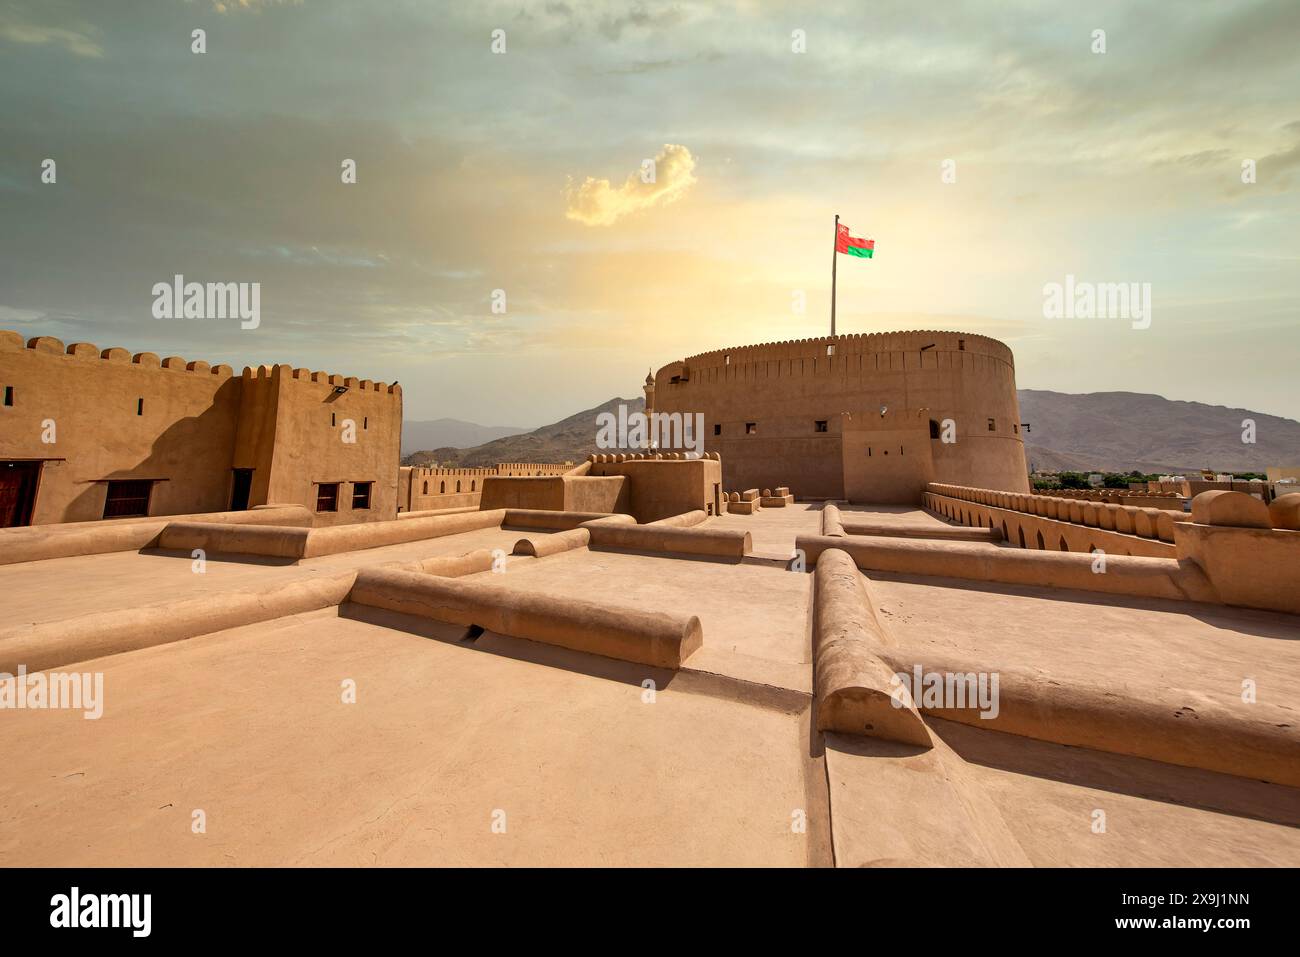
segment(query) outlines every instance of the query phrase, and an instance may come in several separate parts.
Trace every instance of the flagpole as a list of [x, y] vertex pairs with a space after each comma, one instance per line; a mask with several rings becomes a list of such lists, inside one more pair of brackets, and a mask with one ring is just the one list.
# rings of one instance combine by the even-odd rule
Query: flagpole
[[836, 274], [838, 247], [838, 226], [839, 216], [835, 213], [835, 221], [832, 266], [832, 288], [831, 311], [831, 335], [833, 338], [836, 334]]

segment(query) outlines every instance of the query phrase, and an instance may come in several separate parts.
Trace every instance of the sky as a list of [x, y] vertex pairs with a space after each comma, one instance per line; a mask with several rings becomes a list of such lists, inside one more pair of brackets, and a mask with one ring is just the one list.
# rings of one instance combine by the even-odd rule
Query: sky
[[[1300, 338], [1300, 4], [1290, 0], [1115, 3], [977, 2], [632, 2], [452, 3], [340, 0], [0, 0], [0, 328], [236, 366], [281, 363], [402, 384], [407, 419], [454, 417], [489, 425], [540, 426], [617, 396], [638, 397], [647, 369], [714, 348], [828, 334], [834, 215], [877, 246], [873, 260], [839, 257], [837, 323], [840, 333], [942, 328], [994, 336], [1014, 349], [1019, 387], [1075, 392], [1130, 390], [1296, 417]], [[155, 317], [153, 287], [179, 273], [188, 281], [260, 283], [260, 323]], [[1047, 317], [1045, 285], [1075, 283], [1150, 283], [1150, 319]], [[356, 182], [343, 183], [344, 161], [355, 161]]]

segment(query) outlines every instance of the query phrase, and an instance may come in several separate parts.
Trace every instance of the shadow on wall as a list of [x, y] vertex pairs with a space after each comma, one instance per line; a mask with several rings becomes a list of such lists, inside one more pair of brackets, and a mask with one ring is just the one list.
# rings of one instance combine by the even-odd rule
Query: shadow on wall
[[[67, 514], [74, 520], [96, 520], [103, 517], [107, 484], [98, 480], [167, 479], [153, 484], [149, 501], [149, 514], [155, 516], [226, 510], [229, 506], [236, 424], [226, 403], [237, 400], [239, 380], [232, 378], [224, 382], [216, 392], [212, 404], [199, 415], [179, 419], [156, 436], [147, 455], [131, 465], [102, 473], [84, 474], [72, 479], [73, 488], [67, 506]], [[100, 440], [110, 455], [115, 451], [112, 435], [103, 435]], [[146, 407], [141, 423], [148, 423], [150, 410]]]

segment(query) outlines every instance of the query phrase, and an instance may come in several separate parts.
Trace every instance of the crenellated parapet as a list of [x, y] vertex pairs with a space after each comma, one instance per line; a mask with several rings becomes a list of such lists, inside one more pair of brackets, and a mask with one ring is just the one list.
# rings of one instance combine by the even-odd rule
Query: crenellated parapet
[[686, 357], [681, 362], [688, 368], [702, 368], [791, 359], [813, 359], [866, 354], [930, 350], [963, 352], [996, 358], [1014, 366], [1012, 351], [1000, 341], [982, 335], [947, 331], [920, 330], [916, 331], [854, 334], [779, 341], [718, 349]]
[[[160, 357], [157, 353], [145, 351], [133, 353], [122, 347], [100, 348], [93, 343], [77, 342], [65, 345], [62, 340], [49, 336], [36, 336], [25, 340], [18, 332], [0, 329], [0, 351], [19, 351], [25, 349], [33, 353], [81, 360], [133, 365], [141, 368], [172, 372], [183, 372], [227, 378], [235, 375], [231, 365], [220, 363], [215, 364], [202, 360], [190, 360], [177, 356]], [[326, 372], [297, 368], [282, 364], [244, 367], [242, 375], [245, 380], [279, 377], [288, 381], [294, 380], [345, 387], [362, 392], [384, 393], [401, 396], [401, 387], [396, 383], [391, 384]]]

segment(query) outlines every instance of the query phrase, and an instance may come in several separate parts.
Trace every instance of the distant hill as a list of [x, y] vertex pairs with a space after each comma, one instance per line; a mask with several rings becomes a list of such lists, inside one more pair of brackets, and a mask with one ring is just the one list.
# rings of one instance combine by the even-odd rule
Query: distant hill
[[575, 414], [559, 422], [525, 433], [500, 437], [471, 448], [438, 447], [413, 453], [404, 459], [404, 464], [417, 465], [440, 464], [445, 467], [483, 467], [502, 462], [530, 462], [549, 463], [571, 461], [577, 463], [585, 460], [587, 455], [596, 451], [594, 441], [597, 429], [596, 418], [602, 412], [616, 412], [619, 404], [626, 404], [629, 413], [644, 411], [644, 397], [633, 399], [614, 398], [599, 406]]
[[[1019, 390], [1020, 418], [1032, 427], [1025, 436], [1027, 459], [1039, 469], [1163, 472], [1183, 473], [1206, 468], [1225, 471], [1262, 472], [1269, 466], [1300, 464], [1300, 422], [1244, 409], [1165, 399], [1158, 395], [1127, 392], [1068, 394], [1042, 390]], [[1243, 422], [1246, 418], [1255, 421], [1255, 444], [1242, 443]]]
[[[1030, 424], [1025, 446], [1029, 467], [1048, 470], [1187, 473], [1206, 468], [1223, 471], [1262, 472], [1270, 465], [1300, 465], [1300, 421], [1250, 411], [1168, 399], [1155, 395], [1127, 392], [1068, 394], [1042, 390], [1019, 390], [1021, 421]], [[471, 447], [456, 447], [455, 441], [423, 446], [404, 460], [408, 464], [480, 467], [502, 462], [580, 462], [593, 450], [597, 415], [626, 404], [629, 412], [644, 410], [644, 399], [616, 399], [530, 432], [514, 432]], [[1256, 444], [1241, 442], [1243, 419], [1255, 420]]]
[[433, 420], [403, 422], [401, 447], [403, 456], [419, 450], [437, 449], [441, 447], [470, 448], [500, 438], [525, 432], [523, 428], [503, 426], [482, 426], [474, 423], [452, 418], [441, 418]]

